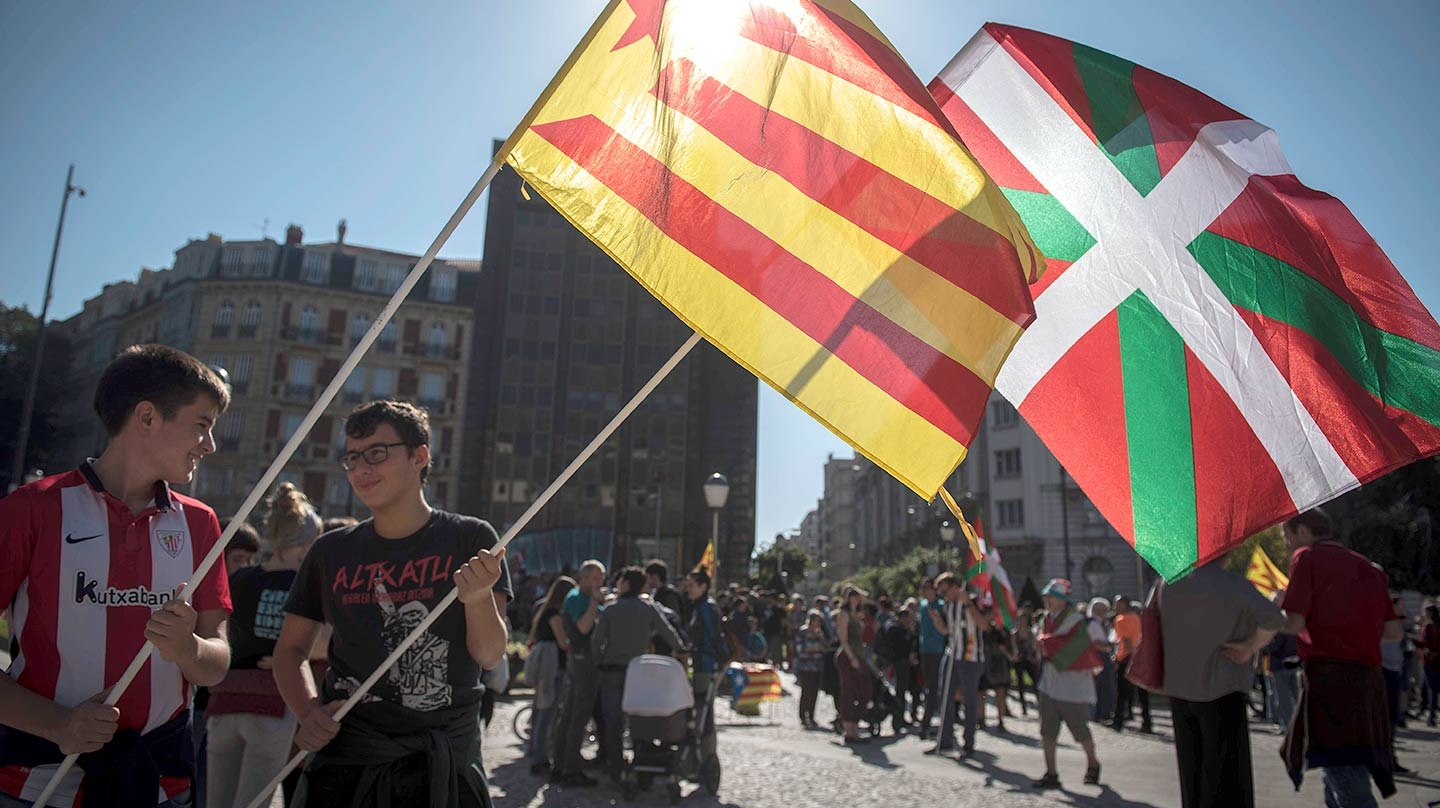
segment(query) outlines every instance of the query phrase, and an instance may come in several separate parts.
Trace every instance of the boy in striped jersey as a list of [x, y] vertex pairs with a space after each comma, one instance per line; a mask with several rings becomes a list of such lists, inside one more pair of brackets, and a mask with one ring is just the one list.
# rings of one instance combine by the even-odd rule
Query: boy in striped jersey
[[[216, 566], [186, 603], [182, 587], [219, 537], [219, 523], [212, 509], [169, 488], [189, 483], [201, 458], [214, 451], [212, 427], [229, 402], [229, 391], [214, 372], [189, 354], [159, 345], [138, 345], [124, 350], [103, 370], [93, 404], [110, 437], [103, 454], [74, 470], [26, 485], [0, 501], [0, 608], [11, 607], [15, 655], [7, 676], [0, 676], [0, 808], [32, 805], [65, 755], [79, 753], [80, 760], [48, 803], [53, 806], [186, 805], [194, 769], [187, 714], [190, 685], [212, 685], [225, 676], [230, 656], [222, 626], [231, 606], [224, 568]], [[101, 703], [147, 639], [156, 646], [151, 658], [114, 707]]]

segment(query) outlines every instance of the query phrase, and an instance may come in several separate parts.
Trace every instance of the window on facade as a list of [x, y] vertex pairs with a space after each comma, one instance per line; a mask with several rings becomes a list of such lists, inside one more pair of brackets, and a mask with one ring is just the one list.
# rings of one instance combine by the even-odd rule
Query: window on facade
[[326, 504], [331, 508], [338, 508], [341, 504], [349, 501], [350, 490], [347, 478], [343, 475], [337, 475], [330, 477]]
[[355, 287], [362, 291], [373, 291], [377, 289], [379, 284], [379, 269], [378, 262], [372, 259], [364, 259], [359, 262], [355, 279]]
[[1017, 448], [1001, 450], [994, 452], [995, 468], [995, 476], [1000, 477], [1011, 477], [1018, 476], [1022, 473], [1021, 450]]
[[225, 441], [239, 441], [242, 436], [244, 428], [244, 412], [233, 412], [225, 416], [221, 419], [220, 426], [221, 438]]
[[444, 385], [444, 377], [442, 373], [434, 372], [425, 372], [421, 374], [419, 395], [422, 402], [428, 404], [437, 404], [443, 401]]
[[443, 267], [433, 271], [430, 289], [431, 299], [440, 302], [450, 302], [454, 300], [456, 295], [457, 275], [455, 269]]
[[301, 310], [298, 321], [299, 332], [302, 338], [313, 337], [318, 334], [320, 327], [320, 320], [318, 309], [312, 305], [307, 305]]
[[1013, 426], [1019, 422], [1018, 413], [1013, 405], [1006, 401], [993, 401], [990, 406], [991, 411], [990, 415], [992, 424], [996, 428]]
[[406, 268], [402, 265], [390, 265], [385, 268], [382, 278], [382, 291], [389, 293], [395, 292], [403, 282], [407, 273]]
[[356, 313], [352, 319], [350, 332], [352, 340], [361, 340], [373, 321], [368, 314], [362, 313]]
[[307, 251], [302, 272], [302, 282], [321, 284], [326, 283], [329, 254], [313, 251]]
[[256, 301], [250, 301], [246, 306], [244, 310], [239, 323], [242, 328], [254, 329], [258, 327], [261, 317], [261, 304]]
[[377, 341], [383, 346], [388, 346], [392, 347], [396, 344], [397, 338], [397, 328], [396, 323], [392, 320], [385, 325]]
[[231, 381], [234, 385], [241, 385], [249, 383], [253, 370], [255, 356], [246, 354], [248, 355], [237, 355], [234, 360], [230, 369]]
[[250, 257], [251, 273], [255, 275], [264, 275], [268, 274], [271, 256], [269, 250], [262, 248], [258, 248], [253, 250]]
[[234, 319], [235, 313], [235, 305], [231, 302], [225, 300], [217, 309], [214, 324], [215, 328], [229, 328]]
[[446, 346], [447, 334], [444, 324], [435, 321], [430, 327], [427, 337], [427, 345], [431, 351], [437, 353], [444, 350]]
[[230, 247], [226, 248], [222, 256], [222, 270], [225, 275], [234, 275], [238, 274], [243, 270], [244, 264], [244, 252], [239, 248]]
[[[366, 388], [366, 369], [358, 366], [347, 378], [343, 387], [344, 399], [347, 403], [358, 403], [364, 396]], [[336, 442], [343, 446], [343, 433]]]
[[288, 379], [291, 386], [298, 387], [308, 387], [313, 386], [315, 379], [315, 363], [312, 358], [304, 356], [294, 356], [290, 358]]
[[219, 470], [218, 481], [216, 488], [216, 493], [220, 495], [227, 495], [231, 494], [235, 483], [235, 471], [234, 467], [226, 466]]
[[1024, 500], [1014, 499], [1016, 500], [1000, 500], [995, 503], [997, 514], [996, 526], [1000, 528], [1018, 528], [1024, 526]]
[[371, 372], [371, 390], [373, 395], [378, 398], [387, 398], [394, 395], [396, 380], [396, 371], [392, 368], [374, 368]]
[[298, 430], [304, 418], [303, 414], [287, 414], [283, 417], [281, 439], [287, 442]]

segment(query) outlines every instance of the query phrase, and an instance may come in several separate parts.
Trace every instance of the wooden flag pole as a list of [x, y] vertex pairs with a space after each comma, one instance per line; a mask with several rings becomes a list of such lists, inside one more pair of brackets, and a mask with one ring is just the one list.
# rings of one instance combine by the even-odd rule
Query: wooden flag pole
[[[375, 320], [275, 459], [256, 484], [187, 583], [181, 596], [188, 603], [196, 589], [222, 555], [228, 542], [261, 499], [322, 414], [340, 391], [350, 375], [407, 297], [453, 232], [503, 166], [506, 153], [502, 151], [476, 183]], [[117, 703], [152, 654], [155, 645], [147, 640], [120, 679], [111, 689], [104, 703], [111, 706]], [[65, 776], [78, 760], [77, 753], [66, 756], [34, 804], [45, 806]]]
[[[563, 486], [611, 436], [703, 338], [696, 331], [687, 339], [565, 469], [505, 533], [493, 549], [497, 552], [505, 548]], [[458, 598], [458, 589], [452, 589], [349, 697], [334, 715], [334, 720], [340, 721], [399, 659]], [[273, 791], [309, 754], [302, 751], [291, 758], [287, 764], [249, 804], [247, 808], [260, 808], [268, 802]]]

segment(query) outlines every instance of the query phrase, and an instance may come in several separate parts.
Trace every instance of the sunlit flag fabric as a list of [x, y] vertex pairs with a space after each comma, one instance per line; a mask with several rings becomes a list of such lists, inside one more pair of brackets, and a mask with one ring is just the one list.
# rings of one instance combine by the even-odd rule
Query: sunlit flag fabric
[[1256, 546], [1254, 550], [1246, 572], [1246, 578], [1256, 587], [1259, 592], [1267, 597], [1272, 597], [1277, 591], [1288, 588], [1289, 579], [1271, 560], [1261, 547]]
[[1302, 185], [1285, 160], [1275, 133], [1188, 86], [1135, 64], [1073, 42], [1023, 29], [988, 24], [929, 86], [972, 152], [1009, 197], [1047, 257], [1048, 269], [1035, 291], [1037, 316], [999, 377], [997, 387], [1021, 412], [1113, 526], [1166, 578], [1174, 579], [1269, 525], [1440, 448], [1440, 329], [1372, 238], [1340, 201]]
[[1034, 314], [1026, 279], [1038, 276], [1042, 260], [1009, 203], [961, 146], [923, 85], [874, 25], [852, 4], [836, 0], [752, 2], [617, 0], [610, 3], [515, 136], [508, 161], [533, 188], [689, 325], [928, 500], [963, 458], [1002, 362]]

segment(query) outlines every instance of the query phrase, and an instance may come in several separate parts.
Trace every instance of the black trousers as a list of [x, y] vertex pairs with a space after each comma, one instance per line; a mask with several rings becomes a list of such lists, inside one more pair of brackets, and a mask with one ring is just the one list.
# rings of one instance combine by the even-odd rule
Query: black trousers
[[1149, 728], [1152, 723], [1149, 691], [1134, 685], [1126, 677], [1130, 660], [1128, 659], [1117, 663], [1117, 706], [1112, 725], [1118, 727], [1132, 717], [1134, 703], [1138, 700], [1142, 713], [1142, 726]]
[[1232, 693], [1213, 701], [1193, 702], [1171, 697], [1171, 704], [1182, 807], [1187, 808], [1253, 808], [1254, 802], [1250, 742], [1248, 732], [1248, 693]]

